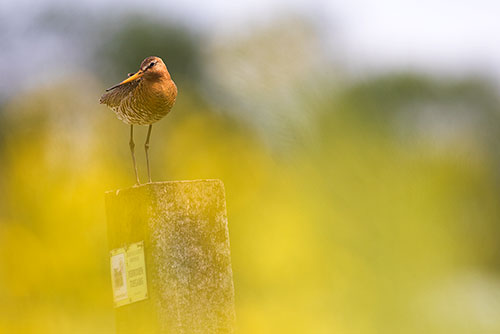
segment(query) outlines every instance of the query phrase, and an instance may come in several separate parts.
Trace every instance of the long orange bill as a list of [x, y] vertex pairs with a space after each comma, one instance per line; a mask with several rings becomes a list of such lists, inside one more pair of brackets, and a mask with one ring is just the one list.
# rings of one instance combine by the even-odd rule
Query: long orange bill
[[109, 91], [118, 87], [122, 85], [138, 79], [139, 78], [144, 74], [142, 70], [140, 70], [128, 78], [121, 82], [105, 90], [108, 91]]

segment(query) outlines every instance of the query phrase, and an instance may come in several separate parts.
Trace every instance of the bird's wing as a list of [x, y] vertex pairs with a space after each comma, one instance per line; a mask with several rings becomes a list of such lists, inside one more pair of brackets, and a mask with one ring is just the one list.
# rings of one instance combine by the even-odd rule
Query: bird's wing
[[139, 83], [140, 79], [139, 80], [135, 80], [125, 84], [119, 86], [102, 95], [100, 99], [100, 103], [108, 106], [112, 108], [118, 107], [122, 101], [130, 95], [137, 87]]

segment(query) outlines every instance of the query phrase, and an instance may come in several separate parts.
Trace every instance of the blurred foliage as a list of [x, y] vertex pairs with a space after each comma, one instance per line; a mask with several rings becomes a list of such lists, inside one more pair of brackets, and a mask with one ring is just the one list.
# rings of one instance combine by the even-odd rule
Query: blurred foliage
[[[159, 22], [124, 18], [124, 25], [111, 30], [96, 53], [102, 73], [85, 71], [18, 93], [6, 102], [1, 112], [3, 148], [0, 152], [0, 333], [114, 333], [113, 314], [109, 276], [103, 192], [132, 185], [133, 175], [128, 148], [128, 127], [117, 120], [112, 112], [96, 103], [108, 81], [104, 74], [118, 77], [137, 68], [144, 55], [157, 54], [164, 57], [175, 79], [185, 83], [172, 114], [154, 126], [151, 142], [152, 172], [155, 180], [220, 178], [226, 186], [239, 333], [492, 333], [500, 331], [498, 239], [500, 212], [499, 197], [499, 98], [492, 85], [480, 78], [446, 79], [414, 74], [392, 74], [341, 84], [321, 78], [321, 86], [303, 75], [285, 78], [301, 88], [292, 100], [308, 110], [307, 126], [289, 127], [264, 139], [246, 116], [226, 110], [231, 104], [220, 104], [188, 87], [211, 82], [194, 82], [204, 62], [197, 44], [185, 31], [172, 30]], [[234, 97], [250, 99], [234, 105], [250, 105], [265, 89], [249, 86]], [[277, 64], [286, 48], [277, 38], [270, 57]], [[211, 53], [210, 64], [221, 64], [231, 49], [229, 43], [222, 53]], [[269, 138], [278, 141], [293, 139], [283, 153], [267, 143]], [[263, 99], [269, 112], [285, 98], [282, 94], [276, 103], [268, 91]], [[262, 50], [259, 38], [245, 46], [250, 50]], [[139, 128], [135, 136], [139, 147], [145, 136], [145, 129]], [[137, 153], [141, 176], [145, 179], [144, 157]], [[255, 68], [269, 64], [265, 56], [251, 65]], [[254, 59], [241, 52], [246, 64]], [[281, 112], [278, 120], [289, 121]]]
[[160, 56], [166, 63], [170, 72], [175, 74], [174, 79], [179, 83], [184, 84], [188, 83], [195, 86], [199, 84], [201, 65], [201, 57], [200, 53], [202, 40], [192, 32], [176, 24], [160, 19], [155, 19], [150, 16], [135, 14], [129, 14], [115, 18], [115, 22], [101, 26], [100, 36], [94, 59], [94, 63], [104, 78], [108, 79], [110, 76], [116, 80], [121, 80], [128, 73], [137, 71], [142, 60], [147, 56]]

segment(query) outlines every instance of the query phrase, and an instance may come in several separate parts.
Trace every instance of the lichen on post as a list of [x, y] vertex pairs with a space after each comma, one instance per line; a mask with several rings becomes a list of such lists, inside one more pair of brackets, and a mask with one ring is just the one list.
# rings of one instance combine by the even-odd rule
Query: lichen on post
[[234, 333], [235, 320], [234, 295], [224, 188], [220, 180], [194, 180], [151, 183], [122, 190], [106, 192], [106, 208], [108, 220], [108, 240], [110, 250], [125, 249], [135, 243], [143, 242], [147, 285], [147, 298], [116, 307], [116, 326], [118, 334], [146, 332], [151, 333]]

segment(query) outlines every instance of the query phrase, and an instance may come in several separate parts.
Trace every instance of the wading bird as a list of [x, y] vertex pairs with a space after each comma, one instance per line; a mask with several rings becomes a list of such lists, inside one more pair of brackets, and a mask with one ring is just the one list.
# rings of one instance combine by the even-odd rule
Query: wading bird
[[133, 139], [133, 125], [149, 125], [145, 144], [145, 148], [148, 176], [149, 182], [151, 182], [151, 176], [148, 152], [149, 148], [149, 142], [153, 123], [157, 122], [169, 113], [175, 102], [177, 95], [177, 88], [170, 75], [162, 59], [158, 57], [151, 56], [143, 60], [138, 71], [130, 74], [128, 78], [114, 86], [107, 89], [105, 94], [100, 99], [100, 104], [105, 104], [112, 109], [120, 120], [130, 125], [130, 141], [129, 143], [137, 184], [140, 184], [136, 163], [134, 151], [135, 145]]

